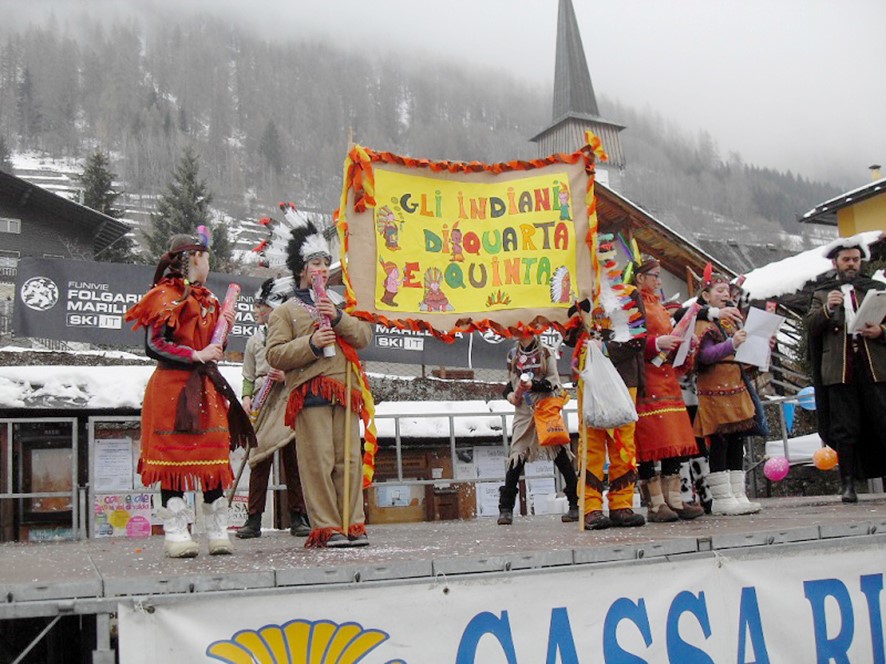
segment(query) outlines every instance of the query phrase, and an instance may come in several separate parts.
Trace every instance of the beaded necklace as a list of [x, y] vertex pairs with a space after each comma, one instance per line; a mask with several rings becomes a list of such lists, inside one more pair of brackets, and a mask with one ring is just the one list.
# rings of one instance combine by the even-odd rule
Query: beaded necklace
[[514, 367], [516, 374], [529, 373], [534, 375], [541, 366], [542, 361], [541, 346], [537, 338], [534, 338], [529, 348], [525, 348], [519, 345], [515, 348]]

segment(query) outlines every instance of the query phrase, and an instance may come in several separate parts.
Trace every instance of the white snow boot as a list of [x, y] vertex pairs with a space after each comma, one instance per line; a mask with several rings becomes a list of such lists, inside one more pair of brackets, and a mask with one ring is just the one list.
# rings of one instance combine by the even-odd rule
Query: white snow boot
[[226, 499], [223, 495], [211, 503], [203, 503], [203, 510], [206, 533], [208, 540], [209, 555], [224, 555], [232, 553], [232, 545], [228, 535], [227, 526], [227, 519], [228, 507]]
[[183, 499], [178, 497], [173, 497], [168, 502], [166, 506], [159, 509], [158, 514], [162, 521], [165, 535], [164, 549], [167, 557], [174, 558], [183, 558], [194, 557], [198, 555], [198, 544], [192, 540], [188, 527], [190, 514]]
[[742, 470], [733, 470], [729, 471], [732, 490], [737, 501], [746, 509], [746, 513], [750, 514], [759, 512], [761, 509], [761, 504], [757, 502], [753, 502], [749, 500], [746, 494], [746, 473]]
[[708, 474], [708, 483], [713, 499], [711, 514], [715, 515], [741, 515], [747, 513], [744, 508], [735, 497], [732, 491], [730, 471], [719, 471]]

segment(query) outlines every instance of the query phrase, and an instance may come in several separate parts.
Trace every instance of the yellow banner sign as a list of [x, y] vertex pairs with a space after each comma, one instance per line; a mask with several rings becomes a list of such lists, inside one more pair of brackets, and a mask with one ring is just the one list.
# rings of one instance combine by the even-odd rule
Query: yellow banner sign
[[430, 167], [428, 162], [380, 160], [378, 154], [366, 151], [370, 159], [348, 170], [353, 180], [346, 183], [347, 203], [344, 216], [348, 231], [345, 281], [359, 316], [403, 328], [426, 329], [445, 334], [464, 329], [492, 329], [501, 333], [521, 324], [536, 329], [567, 324], [569, 306], [590, 293], [591, 279], [589, 259], [586, 156], [583, 152], [534, 167], [508, 168], [473, 165], [472, 173]]
[[456, 182], [380, 170], [376, 174], [376, 202], [375, 217], [377, 264], [376, 270], [375, 307], [380, 310], [415, 313], [444, 313], [454, 311], [487, 311], [554, 306], [568, 308], [576, 296], [572, 286], [576, 265], [576, 247], [580, 242], [572, 218], [571, 194], [565, 172], [491, 184]]

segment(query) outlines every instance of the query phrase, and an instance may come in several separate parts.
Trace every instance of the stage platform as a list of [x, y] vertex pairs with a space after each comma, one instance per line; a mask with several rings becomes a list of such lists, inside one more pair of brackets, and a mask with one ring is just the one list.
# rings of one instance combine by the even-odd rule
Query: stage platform
[[203, 542], [201, 555], [194, 559], [174, 560], [164, 558], [162, 536], [145, 539], [94, 539], [76, 542], [0, 545], [0, 619], [114, 612], [117, 602], [142, 598], [159, 604], [218, 592], [227, 596], [312, 588], [328, 584], [362, 584], [572, 566], [607, 564], [633, 565], [647, 559], [669, 559], [703, 553], [724, 554], [730, 550], [805, 543], [806, 547], [821, 546], [823, 555], [840, 538], [875, 538], [886, 533], [886, 495], [862, 494], [857, 505], [844, 505], [837, 496], [759, 499], [764, 508], [759, 514], [736, 517], [703, 517], [695, 521], [648, 525], [638, 528], [580, 532], [576, 524], [563, 524], [557, 516], [516, 517], [513, 526], [499, 526], [491, 519], [368, 526], [371, 547], [333, 550], [303, 549], [304, 538], [295, 538], [286, 531], [265, 531], [261, 539], [234, 540], [233, 556], [207, 556]]

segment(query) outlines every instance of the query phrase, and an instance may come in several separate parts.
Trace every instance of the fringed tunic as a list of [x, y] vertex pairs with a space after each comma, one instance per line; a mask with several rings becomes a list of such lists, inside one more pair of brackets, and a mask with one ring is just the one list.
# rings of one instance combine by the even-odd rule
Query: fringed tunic
[[200, 403], [197, 425], [185, 434], [176, 425], [180, 397], [195, 369], [209, 365], [195, 364], [191, 358], [191, 351], [204, 349], [209, 344], [219, 313], [219, 303], [215, 296], [203, 286], [192, 285], [187, 298], [181, 302], [185, 287], [181, 278], [164, 278], [125, 314], [125, 320], [135, 322], [134, 329], [145, 327], [148, 337], [149, 350], [153, 345], [155, 357], [162, 358], [147, 384], [142, 408], [141, 449], [138, 471], [145, 486], [160, 482], [163, 488], [177, 490], [193, 490], [199, 484], [204, 491], [220, 487], [226, 489], [234, 482], [229, 459], [231, 436], [229, 429], [227, 401], [208, 377], [200, 376]]
[[754, 404], [742, 375], [741, 365], [735, 362], [732, 342], [721, 327], [714, 322], [697, 321], [696, 332], [700, 340], [697, 382], [698, 408], [694, 424], [696, 435], [702, 437], [746, 431], [753, 428], [755, 411]]
[[683, 456], [696, 456], [697, 448], [691, 422], [683, 400], [677, 373], [670, 358], [659, 367], [651, 363], [658, 354], [655, 344], [657, 337], [670, 334], [674, 331], [670, 316], [662, 304], [657, 294], [641, 290], [646, 315], [647, 335], [644, 366], [646, 383], [642, 394], [638, 394], [637, 407], [639, 419], [636, 426], [636, 437], [637, 457], [639, 461], [650, 461]]

